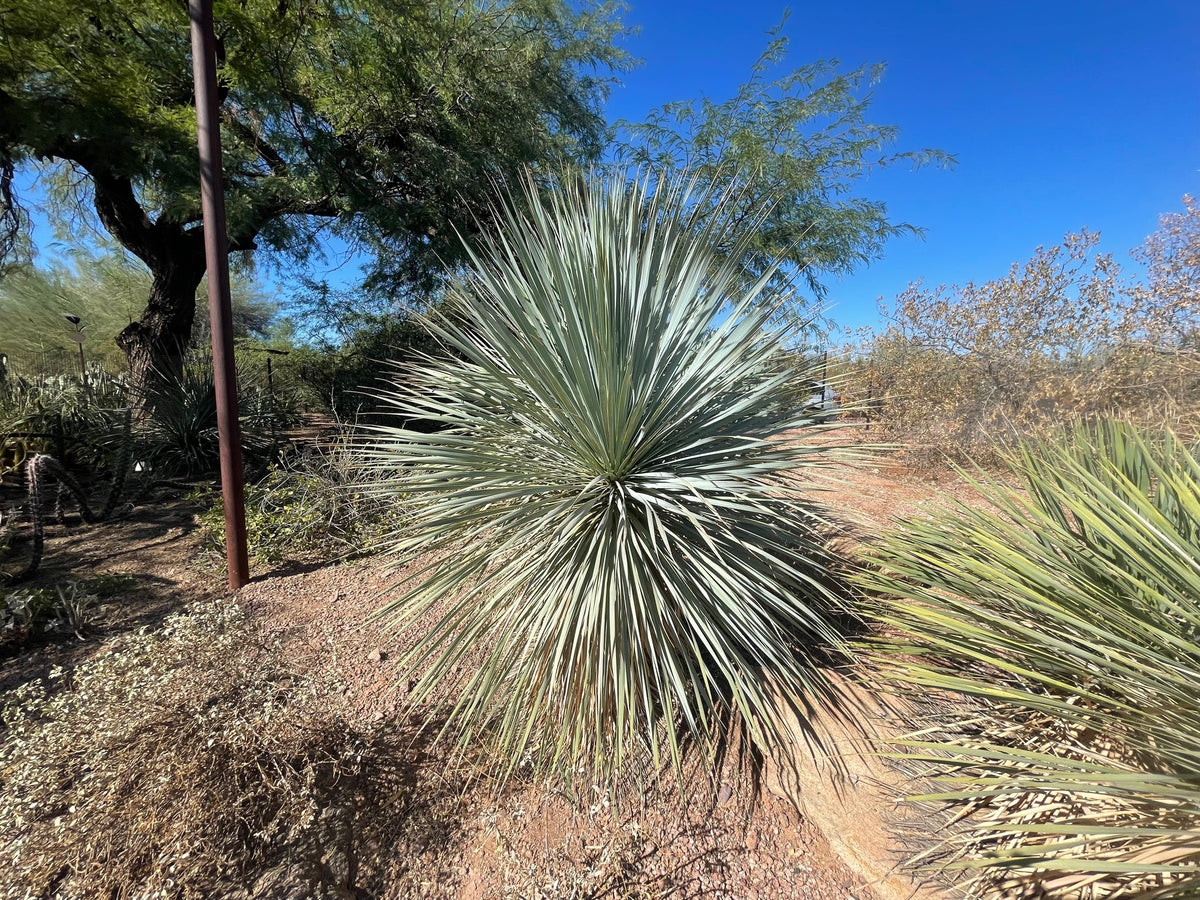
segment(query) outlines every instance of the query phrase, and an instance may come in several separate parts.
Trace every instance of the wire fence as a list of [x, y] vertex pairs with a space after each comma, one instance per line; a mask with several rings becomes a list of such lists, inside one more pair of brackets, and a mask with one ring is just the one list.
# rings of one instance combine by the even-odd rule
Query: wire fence
[[[37, 350], [17, 349], [7, 350], [0, 346], [0, 383], [11, 377], [33, 380], [49, 377], [67, 376], [79, 378], [80, 374], [80, 354], [77, 347], [63, 348], [48, 348]], [[110, 361], [95, 357], [87, 357], [85, 363], [90, 379], [102, 368], [108, 376], [117, 376], [124, 370], [115, 370]]]
[[[0, 392], [16, 389], [21, 385], [39, 385], [50, 381], [60, 384], [73, 381], [80, 382], [81, 362], [78, 347], [5, 350], [0, 344]], [[276, 376], [273, 370], [277, 365], [271, 356], [282, 357], [288, 354], [278, 351], [250, 351], [242, 354], [238, 360], [237, 377], [239, 389], [249, 403], [255, 394], [265, 395], [274, 405], [277, 393]], [[97, 384], [121, 382], [128, 371], [127, 366], [114, 366], [111, 361], [87, 356], [83, 361], [86, 368], [86, 382], [94, 388]], [[211, 356], [204, 348], [188, 354], [185, 364], [200, 371], [212, 369]], [[288, 374], [283, 372], [283, 381], [287, 382]], [[288, 387], [280, 387], [283, 393], [288, 393]]]
[[8, 351], [0, 350], [0, 371], [4, 377], [24, 377], [28, 378], [52, 375], [79, 374], [79, 354], [63, 348], [51, 348], [37, 351], [20, 350]]

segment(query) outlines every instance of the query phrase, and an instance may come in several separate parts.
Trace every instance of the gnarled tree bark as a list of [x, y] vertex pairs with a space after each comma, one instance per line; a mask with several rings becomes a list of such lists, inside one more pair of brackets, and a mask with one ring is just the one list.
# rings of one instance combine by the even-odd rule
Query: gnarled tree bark
[[196, 310], [195, 294], [206, 269], [203, 254], [197, 259], [187, 252], [152, 267], [153, 282], [147, 304], [140, 319], [127, 326], [116, 338], [116, 343], [127, 354], [130, 368], [130, 390], [135, 406], [147, 412], [152, 404], [152, 386], [156, 380], [168, 382], [177, 381], [182, 373], [185, 354], [191, 336]]
[[160, 217], [156, 222], [150, 219], [138, 200], [131, 181], [124, 177], [93, 173], [95, 206], [102, 224], [128, 249], [146, 263], [152, 274], [151, 292], [141, 319], [128, 325], [115, 340], [129, 358], [131, 401], [140, 412], [149, 412], [153, 401], [151, 388], [156, 380], [170, 381], [179, 380], [195, 317], [195, 293], [205, 272], [203, 228]]

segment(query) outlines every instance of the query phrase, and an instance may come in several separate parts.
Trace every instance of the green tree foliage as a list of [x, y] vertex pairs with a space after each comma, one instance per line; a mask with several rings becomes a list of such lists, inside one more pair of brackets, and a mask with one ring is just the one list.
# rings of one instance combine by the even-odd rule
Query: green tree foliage
[[[23, 267], [0, 281], [0, 351], [9, 354], [14, 372], [21, 374], [21, 358], [48, 351], [70, 358], [69, 366], [61, 371], [75, 373], [75, 343], [70, 336], [79, 329], [67, 317], [77, 317], [82, 328], [85, 359], [101, 363], [114, 374], [126, 368], [126, 359], [114, 341], [122, 330], [138, 319], [152, 285], [152, 275], [139, 260], [116, 247], [107, 247], [96, 253], [74, 252], [67, 260], [54, 260], [42, 267]], [[248, 272], [234, 270], [231, 285], [235, 334], [240, 337], [262, 337], [268, 332], [277, 308]], [[200, 313], [189, 342], [194, 345], [207, 343], [207, 298], [203, 283], [192, 294]]]
[[[896, 235], [921, 233], [914, 226], [889, 220], [885, 203], [855, 196], [856, 181], [876, 169], [893, 164], [953, 164], [953, 158], [938, 150], [891, 152], [899, 133], [897, 127], [871, 124], [867, 119], [871, 98], [870, 89], [883, 77], [883, 65], [865, 66], [843, 74], [837, 60], [821, 60], [772, 79], [772, 72], [784, 62], [788, 44], [781, 25], [771, 32], [771, 41], [733, 97], [720, 103], [707, 98], [669, 103], [655, 110], [645, 123], [618, 122], [617, 158], [638, 167], [647, 166], [665, 174], [684, 170], [731, 191], [737, 202], [735, 220], [751, 231], [749, 239], [737, 245], [752, 278], [774, 267], [777, 260], [785, 260], [787, 271], [802, 269], [810, 289], [819, 297], [824, 296], [823, 278], [849, 271], [878, 257], [886, 241]], [[718, 191], [708, 199], [713, 205], [722, 202]]]
[[[430, 323], [435, 335], [462, 358], [423, 359], [384, 396], [401, 424], [380, 428], [371, 456], [387, 489], [407, 497], [412, 522], [393, 549], [424, 559], [407, 573], [409, 590], [383, 612], [399, 625], [433, 612], [437, 624], [407, 662], [425, 672], [414, 696], [427, 697], [464, 668], [473, 673], [449, 719], [463, 743], [482, 738], [497, 747], [508, 773], [527, 760], [563, 775], [582, 763], [610, 777], [639, 743], [656, 759], [678, 762], [685, 739], [710, 752], [731, 713], [763, 744], [782, 739], [776, 702], [802, 706], [828, 699], [829, 686], [813, 654], [841, 647], [818, 513], [799, 476], [837, 451], [828, 440], [809, 441], [819, 421], [780, 400], [794, 373], [780, 363], [789, 332], [767, 326], [778, 298], [761, 302], [771, 271], [746, 293], [740, 251], [753, 229], [738, 230], [736, 202], [712, 205], [706, 185], [659, 182], [657, 189], [616, 177], [566, 182], [545, 195], [527, 184], [525, 198], [506, 202], [498, 231], [484, 237], [472, 254], [474, 276], [454, 288], [447, 309]], [[442, 423], [430, 434], [406, 424], [416, 419]]]
[[1080, 898], [1193, 898], [1200, 894], [1200, 619], [1200, 455], [1175, 435], [1110, 423], [1067, 439], [1027, 444], [1009, 456], [1005, 476], [978, 486], [982, 497], [937, 515], [905, 522], [878, 542], [862, 583], [882, 596], [878, 611], [890, 637], [877, 651], [886, 671], [918, 699], [926, 728], [902, 751], [931, 778], [929, 799], [945, 801], [955, 812], [944, 859], [964, 869], [982, 896]]
[[[593, 157], [602, 147], [605, 74], [626, 61], [613, 42], [623, 30], [610, 7], [541, 0], [399, 2], [395, 0], [217, 0], [215, 14], [231, 253], [261, 248], [305, 258], [329, 232], [374, 259], [368, 280], [377, 288], [428, 287], [437, 260], [461, 258], [456, 229], [472, 229], [492, 181], [528, 164]], [[0, 20], [0, 173], [8, 225], [13, 221], [10, 178], [14, 166], [37, 161], [68, 163], [104, 227], [154, 274], [148, 305], [119, 336], [136, 373], [178, 370], [194, 316], [193, 293], [204, 271], [187, 6], [175, 0], [6, 0]]]
[[387, 363], [406, 363], [424, 355], [443, 353], [440, 344], [412, 314], [382, 315], [357, 318], [342, 339], [316, 346], [302, 346], [291, 349], [286, 358], [276, 359], [275, 376], [291, 382], [303, 403], [309, 407], [324, 407], [341, 419], [365, 421], [380, 407], [376, 394], [382, 379], [393, 371]]

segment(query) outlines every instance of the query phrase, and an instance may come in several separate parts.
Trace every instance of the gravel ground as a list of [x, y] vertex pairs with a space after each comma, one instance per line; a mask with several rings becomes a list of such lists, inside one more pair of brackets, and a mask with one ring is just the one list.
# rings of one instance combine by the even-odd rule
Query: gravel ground
[[[670, 775], [624, 786], [611, 801], [592, 786], [583, 786], [581, 795], [570, 797], [549, 785], [523, 784], [497, 798], [460, 772], [429, 764], [413, 789], [456, 798], [453, 835], [444, 833], [442, 846], [420, 846], [421, 866], [399, 869], [384, 851], [376, 859], [359, 861], [364, 872], [392, 871], [379, 898], [424, 896], [478, 900], [485, 898], [703, 898], [847, 900], [873, 897], [832, 855], [821, 835], [799, 818], [791, 804], [759, 790], [746, 770], [731, 758], [714, 788], [698, 777], [681, 788]], [[262, 578], [243, 588], [239, 600], [284, 646], [295, 663], [322, 677], [344, 700], [351, 723], [365, 729], [392, 720], [405, 706], [406, 687], [395, 661], [419, 638], [392, 635], [368, 619], [388, 594], [389, 578], [369, 562], [326, 567], [300, 574]]]
[[[439, 749], [413, 740], [414, 729], [404, 716], [408, 686], [396, 663], [420, 638], [420, 626], [394, 635], [369, 619], [390, 594], [391, 580], [374, 561], [344, 564], [294, 566], [258, 574], [237, 598], [267, 633], [281, 643], [292, 665], [321, 679], [352, 727], [394, 753], [376, 772], [378, 783], [367, 785], [350, 881], [357, 890], [329, 896], [389, 900], [420, 898], [552, 900], [682, 898], [869, 900], [875, 896], [838, 861], [816, 828], [802, 820], [790, 803], [769, 794], [732, 760], [714, 783], [698, 778], [681, 785], [670, 775], [628, 783], [610, 800], [589, 784], [572, 786], [574, 797], [551, 785], [520, 783], [498, 796], [470, 771], [447, 766]], [[162, 616], [200, 597], [219, 598], [224, 577], [222, 559], [193, 564], [200, 547], [191, 505], [166, 503], [138, 510], [123, 522], [97, 528], [76, 526], [51, 532], [41, 583], [111, 572], [132, 578], [136, 587], [102, 603], [85, 644], [55, 637], [15, 655], [0, 654], [0, 684], [9, 687], [96, 652], [110, 635], [156, 624]], [[892, 472], [859, 468], [824, 499], [870, 526], [925, 508], [939, 488]], [[268, 890], [253, 896], [283, 897]]]

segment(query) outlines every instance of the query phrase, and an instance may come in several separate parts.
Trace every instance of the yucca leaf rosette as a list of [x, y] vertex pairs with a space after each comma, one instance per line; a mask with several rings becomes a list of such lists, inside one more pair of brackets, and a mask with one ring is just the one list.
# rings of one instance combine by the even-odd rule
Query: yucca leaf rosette
[[561, 772], [582, 764], [606, 776], [619, 770], [631, 749], [678, 764], [688, 740], [711, 752], [728, 720], [744, 723], [757, 741], [781, 740], [778, 708], [826, 702], [829, 689], [815, 655], [843, 648], [820, 513], [804, 489], [804, 473], [831, 457], [832, 442], [805, 440], [827, 426], [824, 412], [796, 410], [790, 329], [772, 324], [782, 298], [765, 294], [771, 272], [750, 292], [735, 261], [746, 231], [703, 201], [703, 186], [581, 176], [542, 190], [529, 183], [499, 206], [499, 227], [471, 248], [472, 270], [428, 324], [448, 352], [407, 367], [384, 394], [398, 425], [376, 429], [372, 463], [410, 503], [411, 525], [392, 548], [406, 581], [381, 614], [402, 630], [426, 615], [436, 621], [404, 666], [423, 673], [412, 699], [427, 700], [462, 675], [446, 724], [466, 745], [482, 739], [499, 750], [508, 770], [524, 762]]
[[1200, 898], [1200, 455], [1182, 438], [1109, 421], [1056, 440], [1030, 442], [1007, 454], [1008, 469], [996, 478], [978, 479], [978, 498], [930, 518], [909, 521], [880, 539], [861, 582], [880, 597], [877, 613], [891, 637], [877, 649], [882, 668], [930, 709], [929, 726], [898, 749], [930, 779], [925, 800], [948, 804], [958, 821], [941, 848], [941, 862], [968, 871], [965, 887], [983, 896], [1087, 898]]

